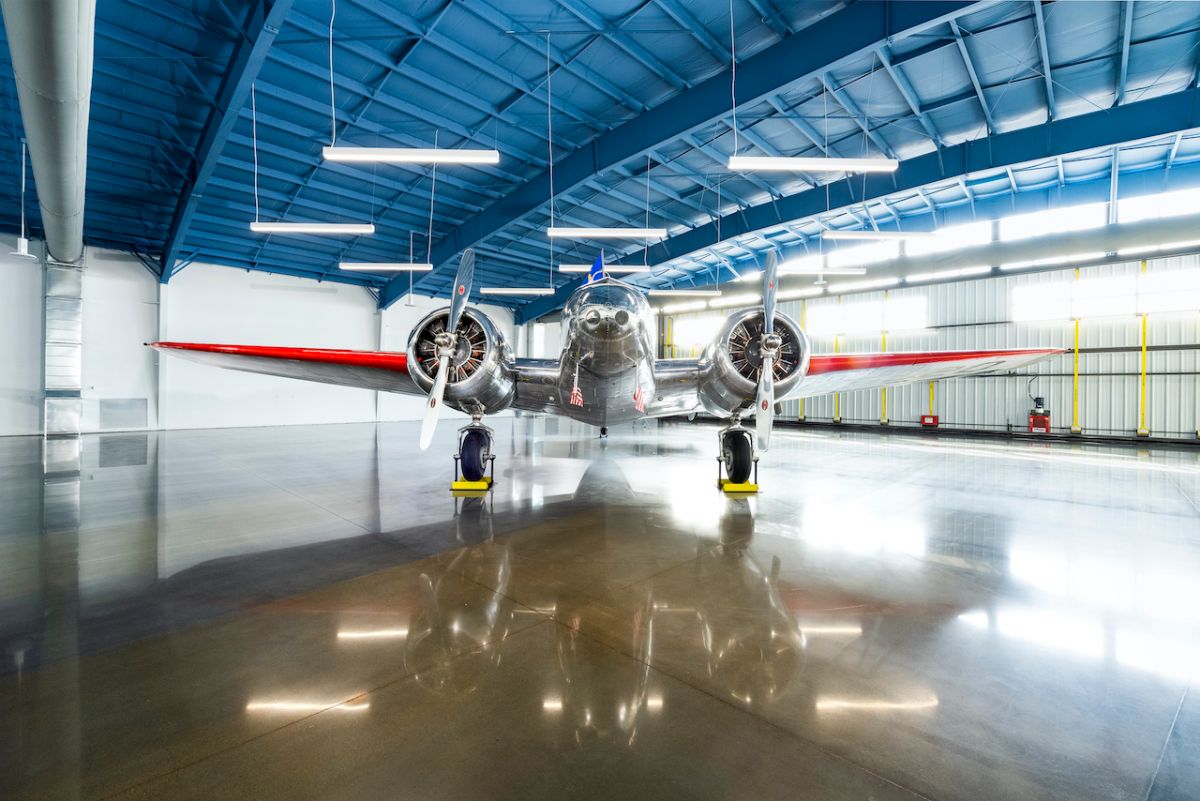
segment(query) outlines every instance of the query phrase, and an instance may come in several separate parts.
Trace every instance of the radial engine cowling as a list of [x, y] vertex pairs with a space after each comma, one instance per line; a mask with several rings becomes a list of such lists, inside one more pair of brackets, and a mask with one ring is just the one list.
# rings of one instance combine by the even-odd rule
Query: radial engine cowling
[[[443, 402], [468, 414], [498, 411], [509, 406], [515, 393], [514, 356], [503, 335], [487, 315], [476, 309], [466, 308], [458, 325], [458, 344], [452, 360]], [[443, 308], [429, 314], [416, 325], [409, 339], [407, 355], [410, 376], [423, 392], [428, 393], [432, 388], [439, 365], [435, 342], [437, 335], [444, 332], [449, 318], [449, 308]]]
[[[759, 308], [741, 311], [730, 315], [706, 350], [700, 364], [700, 399], [706, 410], [718, 416], [726, 416], [751, 406], [755, 403], [760, 372], [763, 361], [760, 349], [764, 320], [763, 310]], [[794, 388], [807, 372], [811, 353], [810, 343], [798, 324], [784, 314], [775, 312], [775, 332], [783, 341], [774, 365], [775, 397], [781, 400]]]

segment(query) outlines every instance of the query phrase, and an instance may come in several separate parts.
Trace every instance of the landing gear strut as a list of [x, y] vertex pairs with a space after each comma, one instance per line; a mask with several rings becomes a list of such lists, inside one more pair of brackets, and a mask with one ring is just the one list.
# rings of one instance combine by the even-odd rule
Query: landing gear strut
[[490, 489], [494, 482], [494, 464], [495, 456], [491, 453], [495, 435], [492, 430], [482, 424], [480, 417], [473, 417], [472, 423], [459, 430], [458, 451], [454, 456], [455, 466], [455, 478], [451, 489], [473, 490]]
[[[718, 464], [718, 485], [726, 492], [758, 492], [757, 473], [758, 458], [754, 453], [754, 441], [752, 432], [742, 427], [740, 418], [735, 417], [731, 425], [718, 432], [720, 454], [717, 458]], [[753, 473], [753, 482], [749, 481]]]
[[600, 438], [607, 438], [608, 434], [608, 430], [606, 426], [600, 426]]

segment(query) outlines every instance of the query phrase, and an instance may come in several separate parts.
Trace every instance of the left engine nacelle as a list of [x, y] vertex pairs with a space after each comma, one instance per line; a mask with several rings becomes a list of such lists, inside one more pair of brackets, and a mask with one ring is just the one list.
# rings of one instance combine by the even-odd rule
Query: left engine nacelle
[[[503, 335], [489, 317], [476, 309], [467, 308], [463, 313], [458, 329], [458, 346], [451, 360], [444, 399], [445, 404], [470, 414], [495, 412], [511, 405], [515, 390], [514, 356]], [[448, 307], [430, 313], [415, 326], [409, 340], [407, 351], [409, 374], [422, 391], [428, 393], [433, 386], [439, 362], [436, 347], [436, 336], [445, 331], [450, 311]]]
[[[719, 416], [727, 416], [753, 406], [757, 393], [758, 377], [763, 361], [760, 348], [764, 320], [762, 308], [742, 310], [729, 316], [700, 361], [699, 397], [706, 410]], [[775, 367], [775, 399], [782, 400], [807, 373], [811, 352], [810, 342], [797, 323], [784, 314], [776, 312], [774, 329], [783, 342]]]

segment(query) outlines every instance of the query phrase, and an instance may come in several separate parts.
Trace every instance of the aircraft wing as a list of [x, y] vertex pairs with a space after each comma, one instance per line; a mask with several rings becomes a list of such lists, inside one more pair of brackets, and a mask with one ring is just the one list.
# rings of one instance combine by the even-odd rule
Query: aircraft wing
[[[344, 386], [422, 396], [426, 396], [409, 377], [406, 353], [391, 352], [198, 343], [154, 342], [150, 346], [194, 362], [235, 370]], [[518, 391], [512, 407], [526, 411], [554, 413], [559, 411], [557, 389], [558, 361], [554, 359], [534, 359], [518, 358], [514, 364]]]
[[306, 380], [330, 384], [421, 396], [425, 395], [410, 378], [405, 353], [348, 350], [198, 343], [156, 342], [148, 344], [158, 350], [168, 352], [191, 361], [241, 371]]
[[812, 355], [807, 375], [788, 397], [795, 398], [813, 397], [835, 392], [891, 386], [963, 376], [1005, 372], [1032, 364], [1063, 353], [1062, 348], [1037, 349], [921, 352], [897, 353], [857, 353]]

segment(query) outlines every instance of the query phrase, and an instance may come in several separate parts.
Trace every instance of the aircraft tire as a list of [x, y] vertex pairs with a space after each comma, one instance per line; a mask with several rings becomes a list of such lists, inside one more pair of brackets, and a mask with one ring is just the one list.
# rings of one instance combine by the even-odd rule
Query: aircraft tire
[[483, 479], [487, 462], [490, 455], [490, 438], [485, 431], [478, 430], [468, 430], [464, 436], [461, 448], [460, 461], [463, 478], [469, 481], [478, 481]]
[[753, 465], [753, 454], [749, 433], [744, 431], [728, 432], [723, 436], [722, 450], [727, 474], [730, 481], [734, 483], [744, 483], [749, 480]]

